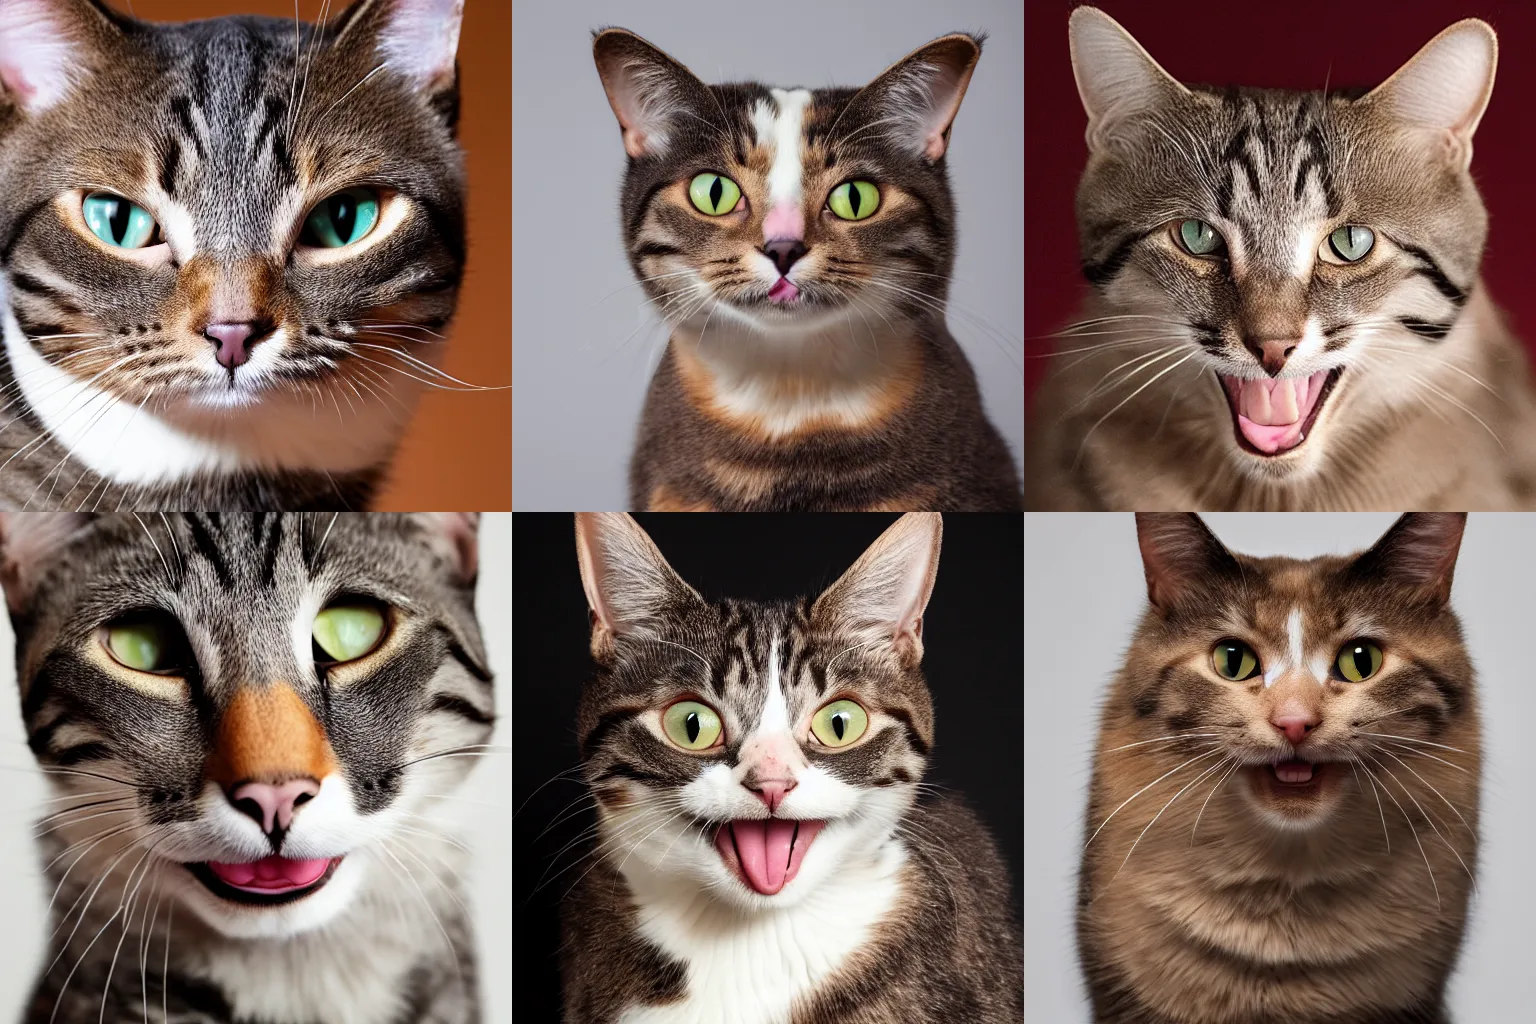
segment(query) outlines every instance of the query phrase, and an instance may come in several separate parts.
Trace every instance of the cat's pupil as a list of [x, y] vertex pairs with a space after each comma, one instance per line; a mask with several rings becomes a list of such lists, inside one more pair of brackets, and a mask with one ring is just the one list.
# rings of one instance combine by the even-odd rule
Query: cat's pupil
[[[861, 190], [855, 186], [850, 186], [848, 195], [850, 207], [853, 214], [857, 217], [860, 211], [862, 199]], [[839, 729], [839, 737], [842, 733]]]
[[1241, 664], [1241, 658], [1238, 649], [1232, 645], [1225, 648], [1226, 670], [1226, 674], [1230, 676], [1236, 676], [1240, 670]]
[[1356, 647], [1351, 653], [1357, 673], [1363, 676], [1368, 675], [1370, 671], [1370, 659], [1368, 654], [1363, 647]]
[[717, 176], [711, 185], [710, 190], [711, 209], [718, 211], [720, 207], [721, 199], [724, 191], [723, 180]]
[[130, 204], [119, 199], [106, 200], [111, 203], [111, 212], [108, 219], [114, 242], [121, 243], [125, 239], [132, 208]]
[[331, 198], [329, 202], [329, 214], [334, 228], [338, 237], [345, 241], [350, 239], [355, 225], [358, 210], [355, 200], [350, 196], [344, 193]]
[[684, 721], [685, 730], [690, 743], [695, 743], [700, 731], [700, 724], [697, 712], [690, 712], [686, 717]]
[[831, 726], [837, 738], [842, 739], [845, 733], [847, 720], [848, 716], [846, 712], [841, 712], [832, 716], [831, 721]]

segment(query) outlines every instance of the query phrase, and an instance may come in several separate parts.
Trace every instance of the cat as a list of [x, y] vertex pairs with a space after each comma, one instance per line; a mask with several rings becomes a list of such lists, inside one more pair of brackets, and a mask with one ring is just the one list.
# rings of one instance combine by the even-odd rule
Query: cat
[[644, 290], [674, 332], [648, 391], [630, 471], [630, 504], [639, 511], [1018, 510], [1021, 497], [1012, 455], [984, 412], [973, 370], [944, 323], [955, 249], [955, 213], [945, 165], [950, 129], [981, 52], [982, 38], [959, 34], [938, 38], [899, 61], [862, 89], [771, 89], [756, 82], [707, 86], [671, 57], [627, 30], [609, 29], [595, 35], [594, 56], [629, 159], [620, 202], [625, 252]]
[[54, 918], [44, 967], [23, 1018], [25, 1024], [250, 1024], [478, 1024], [475, 960], [462, 882], [466, 858], [440, 803], [463, 780], [493, 729], [492, 683], [474, 610], [477, 546], [475, 514], [194, 514], [167, 516], [25, 512], [0, 514], [0, 574], [16, 635], [21, 707], [29, 743], [55, 794], [39, 829]]
[[1445, 986], [1460, 951], [1477, 860], [1480, 750], [1476, 686], [1458, 621], [1448, 603], [1465, 514], [1405, 514], [1370, 550], [1354, 557], [1256, 558], [1230, 553], [1193, 514], [1146, 513], [1136, 519], [1150, 602], [1103, 707], [1078, 891], [1078, 948], [1098, 1024], [1445, 1024]]
[[1009, 1024], [1022, 1018], [1021, 950], [1005, 868], [984, 825], [956, 798], [915, 799], [934, 739], [933, 707], [921, 673], [923, 615], [937, 570], [941, 525], [937, 513], [910, 513], [892, 526], [816, 601], [708, 603], [674, 573], [644, 531], [624, 513], [580, 513], [577, 522], [578, 561], [592, 616], [591, 650], [600, 670], [583, 691], [577, 727], [584, 775], [597, 803], [599, 844], [591, 865], [564, 906], [563, 976], [566, 1024], [951, 1024]]
[[1089, 160], [1076, 201], [1084, 272], [1093, 289], [1082, 321], [1070, 328], [1034, 404], [1026, 464], [1026, 506], [1041, 510], [1098, 509], [1179, 510], [1466, 509], [1536, 507], [1536, 410], [1524, 350], [1506, 329], [1479, 275], [1488, 217], [1469, 171], [1473, 135], [1493, 88], [1498, 43], [1487, 24], [1473, 19], [1450, 26], [1375, 90], [1292, 91], [1179, 85], [1122, 28], [1095, 8], [1079, 7], [1069, 22], [1073, 64], [1088, 121]]
[[0, 507], [71, 509], [364, 509], [373, 498], [422, 388], [442, 374], [433, 366], [457, 299], [465, 248], [462, 157], [455, 138], [458, 104], [455, 57], [463, 0], [359, 0], [320, 26], [264, 17], [227, 17], [174, 25], [138, 21], [94, 0], [0, 0], [0, 315], [4, 316], [0, 374]]

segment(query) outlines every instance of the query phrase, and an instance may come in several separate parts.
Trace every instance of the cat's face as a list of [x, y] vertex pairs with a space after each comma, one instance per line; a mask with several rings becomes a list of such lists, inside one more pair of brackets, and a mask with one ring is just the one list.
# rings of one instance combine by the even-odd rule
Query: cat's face
[[[1373, 798], [1404, 800], [1402, 786], [1431, 778], [1452, 798], [1465, 804], [1469, 767], [1460, 755], [1477, 752], [1473, 673], [1455, 616], [1445, 607], [1465, 516], [1418, 514], [1404, 517], [1373, 549], [1356, 558], [1326, 557], [1306, 561], [1232, 555], [1192, 514], [1139, 515], [1138, 528], [1152, 603], [1127, 657], [1124, 679], [1129, 700], [1114, 741], [1123, 759], [1151, 755], [1192, 761], [1183, 782], [1231, 777], [1258, 821], [1272, 828], [1302, 830], [1324, 826], [1352, 793], [1355, 811], [1377, 810]], [[1442, 769], [1448, 757], [1462, 764], [1460, 774]]]
[[[453, 136], [457, 111], [454, 59], [460, 6], [450, 0], [359, 2], [321, 27], [253, 16], [166, 25], [137, 22], [75, 0], [14, 0], [0, 11], [0, 188], [10, 302], [26, 346], [60, 371], [128, 403], [159, 409], [236, 408], [292, 392], [307, 404], [385, 403], [421, 377], [453, 309], [464, 255], [461, 158]], [[12, 352], [21, 376], [30, 364]]]
[[752, 911], [800, 902], [848, 866], [877, 856], [913, 801], [932, 739], [932, 705], [919, 669], [921, 620], [938, 558], [938, 516], [908, 516], [886, 532], [855, 566], [815, 601], [791, 604], [707, 603], [674, 574], [637, 524], [620, 514], [580, 514], [577, 543], [594, 620], [593, 652], [602, 670], [583, 692], [579, 725], [584, 770], [599, 804], [602, 853], [643, 891], [706, 891], [726, 903]]
[[475, 518], [460, 514], [101, 517], [60, 513], [12, 515], [4, 521], [4, 585], [16, 632], [22, 710], [31, 746], [56, 793], [43, 835], [46, 860], [74, 886], [127, 881], [191, 911], [218, 932], [233, 936], [283, 936], [321, 926], [361, 900], [387, 907], [437, 855], [417, 838], [448, 827], [432, 817], [470, 768], [491, 730], [491, 688], [473, 608]]
[[942, 308], [953, 260], [954, 214], [943, 162], [950, 126], [980, 54], [980, 41], [964, 34], [941, 38], [899, 61], [864, 89], [774, 89], [756, 83], [707, 86], [664, 53], [627, 31], [612, 28], [596, 37], [595, 57], [630, 158], [623, 191], [622, 212], [627, 256], [657, 309], [668, 321], [734, 325], [758, 332], [804, 332], [836, 323], [867, 327], [925, 317]]
[[1122, 28], [1096, 10], [1084, 8], [1071, 20], [1074, 67], [1089, 120], [1090, 161], [1081, 182], [1077, 206], [1084, 271], [1115, 319], [1096, 328], [1126, 361], [1125, 393], [1145, 384], [1153, 402], [1166, 395], [1171, 415], [1204, 421], [1212, 444], [1221, 446], [1244, 474], [1273, 480], [1315, 471], [1326, 452], [1344, 450], [1350, 434], [1385, 426], [1403, 401], [1443, 401], [1445, 365], [1470, 341], [1453, 333], [1478, 275], [1487, 217], [1469, 172], [1472, 135], [1491, 91], [1496, 45], [1486, 24], [1466, 21], [1446, 31], [1375, 91], [1300, 92], [1183, 86], [1164, 73]]

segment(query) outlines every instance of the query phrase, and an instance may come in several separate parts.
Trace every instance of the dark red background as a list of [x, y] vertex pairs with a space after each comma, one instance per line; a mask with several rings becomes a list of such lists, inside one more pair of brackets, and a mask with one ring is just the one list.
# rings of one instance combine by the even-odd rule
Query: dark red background
[[[1536, 354], [1536, 256], [1530, 252], [1536, 224], [1536, 5], [1528, 0], [1474, 0], [1465, 4], [1406, 0], [1294, 0], [1242, 3], [1225, 0], [1182, 0], [1156, 3], [1104, 0], [1096, 4], [1122, 24], [1170, 74], [1181, 81], [1306, 89], [1377, 85], [1443, 28], [1465, 17], [1481, 17], [1500, 35], [1500, 57], [1494, 94], [1475, 138], [1472, 171], [1490, 213], [1490, 231], [1483, 272], [1492, 294], [1532, 352]], [[1030, 394], [1049, 366], [1050, 334], [1075, 319], [1086, 287], [1078, 268], [1079, 254], [1073, 205], [1077, 181], [1087, 157], [1083, 137], [1086, 121], [1071, 72], [1067, 33], [1068, 15], [1079, 4], [1068, 0], [1030, 0], [1026, 5], [1025, 260], [1026, 393]]]

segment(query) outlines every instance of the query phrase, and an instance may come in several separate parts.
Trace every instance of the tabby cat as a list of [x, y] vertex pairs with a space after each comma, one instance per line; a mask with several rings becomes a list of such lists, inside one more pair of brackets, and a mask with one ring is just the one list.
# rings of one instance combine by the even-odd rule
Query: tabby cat
[[465, 776], [492, 730], [492, 686], [473, 606], [477, 545], [475, 516], [451, 513], [170, 516], [10, 513], [3, 516], [3, 584], [16, 635], [22, 712], [30, 744], [55, 793], [39, 831], [54, 913], [45, 966], [24, 1016], [25, 1024], [317, 1024], [472, 1024], [479, 1021], [473, 948], [461, 883], [465, 859], [440, 802]]
[[1164, 72], [1118, 23], [1084, 6], [1070, 18], [1073, 65], [1088, 120], [1089, 160], [1076, 201], [1084, 270], [1093, 290], [1083, 320], [1072, 328], [1036, 401], [1026, 468], [1026, 505], [1038, 509], [1464, 509], [1536, 507], [1536, 406], [1521, 346], [1506, 330], [1479, 276], [1488, 218], [1469, 170], [1474, 133], [1492, 91], [1498, 44], [1486, 23], [1467, 19], [1448, 28], [1376, 89], [1301, 92], [1181, 85]]
[[634, 272], [674, 334], [649, 388], [630, 473], [631, 507], [658, 511], [843, 510], [1018, 510], [1020, 495], [1012, 454], [984, 413], [973, 370], [944, 323], [955, 248], [955, 213], [945, 163], [951, 126], [981, 52], [981, 38], [958, 34], [937, 39], [899, 61], [862, 89], [776, 89], [753, 83], [707, 86], [673, 59], [630, 32], [611, 28], [595, 37], [594, 56], [629, 158], [621, 202], [625, 250]]
[[320, 26], [273, 18], [233, 17], [166, 26], [136, 21], [95, 0], [0, 0], [0, 381], [0, 508], [334, 509], [368, 506], [423, 386], [433, 377], [442, 331], [454, 311], [465, 246], [455, 56], [463, 0], [360, 0]]
[[955, 798], [915, 799], [934, 738], [933, 707], [921, 673], [922, 618], [937, 570], [941, 525], [937, 514], [909, 514], [890, 527], [847, 572], [814, 601], [709, 604], [674, 573], [646, 534], [628, 515], [583, 513], [577, 519], [577, 551], [592, 618], [591, 650], [600, 670], [581, 695], [578, 743], [599, 816], [597, 855], [565, 907], [564, 976], [566, 1024], [1011, 1024], [1021, 1018], [1021, 952], [1005, 869], [983, 824]]
[[1078, 944], [1097, 1023], [1111, 1024], [1445, 1024], [1445, 989], [1462, 940], [1477, 858], [1480, 744], [1473, 671], [1449, 597], [1465, 516], [1427, 512], [1403, 516], [1371, 549], [1355, 557], [1255, 558], [1231, 554], [1194, 515], [1167, 513], [1137, 516], [1150, 603], [1103, 708], [1079, 885]]

